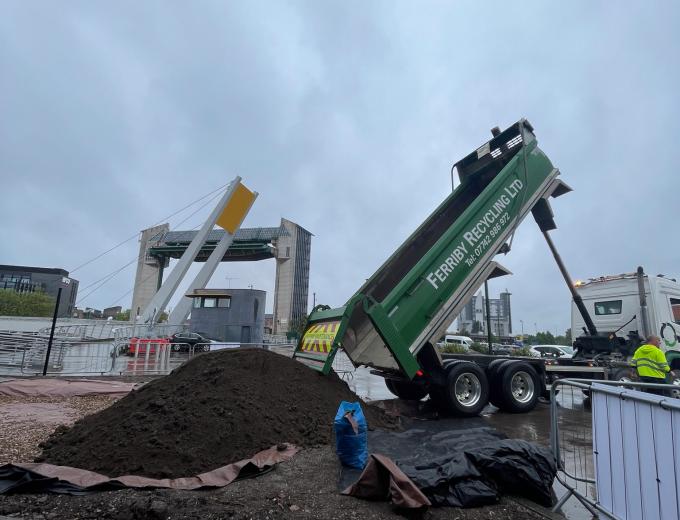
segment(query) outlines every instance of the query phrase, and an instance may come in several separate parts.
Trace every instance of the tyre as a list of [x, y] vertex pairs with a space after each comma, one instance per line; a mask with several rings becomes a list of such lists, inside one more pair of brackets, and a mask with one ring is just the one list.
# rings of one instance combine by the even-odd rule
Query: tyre
[[636, 371], [632, 368], [624, 367], [625, 368], [620, 368], [614, 371], [611, 380], [617, 381], [628, 382], [636, 381], [639, 379]]
[[488, 402], [489, 392], [489, 385], [485, 373], [478, 365], [468, 362], [461, 362], [450, 366], [447, 376], [446, 388], [441, 389], [443, 404], [448, 412], [460, 416], [469, 417], [478, 415]]
[[[636, 370], [632, 368], [627, 367], [623, 367], [613, 371], [612, 376], [610, 380], [624, 382], [628, 382], [639, 381], [639, 377]], [[633, 389], [635, 388], [632, 386], [627, 386], [624, 388]], [[589, 393], [585, 395], [589, 395]]]
[[531, 365], [525, 362], [518, 361], [502, 365], [496, 375], [496, 381], [493, 382], [494, 388], [494, 399], [499, 404], [493, 403], [503, 411], [511, 413], [525, 413], [534, 409], [538, 400], [541, 389], [539, 377]]
[[419, 400], [425, 397], [428, 393], [428, 389], [423, 385], [416, 383], [386, 379], [385, 378], [385, 383], [389, 391], [394, 395], [405, 400]]
[[505, 360], [496, 360], [491, 363], [487, 369], [487, 378], [489, 382], [490, 391], [489, 402], [499, 409], [502, 409], [504, 405], [502, 398], [501, 379], [499, 374], [509, 365], [516, 362], [516, 361], [504, 359]]

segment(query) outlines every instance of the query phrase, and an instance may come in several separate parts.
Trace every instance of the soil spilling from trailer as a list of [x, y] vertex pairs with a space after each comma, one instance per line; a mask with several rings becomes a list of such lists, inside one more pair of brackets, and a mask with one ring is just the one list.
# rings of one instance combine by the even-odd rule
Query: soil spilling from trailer
[[[332, 440], [332, 426], [340, 401], [361, 401], [336, 374], [324, 376], [298, 362], [281, 355], [258, 349], [225, 350], [197, 356], [167, 376], [151, 382], [98, 413], [85, 417], [70, 428], [58, 429], [43, 445], [43, 452], [38, 461], [82, 468], [112, 476], [130, 474], [161, 478], [169, 478], [195, 475], [251, 456], [261, 450], [283, 442], [304, 446], [327, 444]], [[393, 428], [396, 422], [381, 410], [361, 402], [370, 428]]]

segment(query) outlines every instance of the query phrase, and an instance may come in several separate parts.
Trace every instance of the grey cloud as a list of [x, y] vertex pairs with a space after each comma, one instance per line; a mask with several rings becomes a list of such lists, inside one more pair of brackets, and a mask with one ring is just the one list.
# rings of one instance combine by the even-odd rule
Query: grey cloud
[[[528, 2], [521, 5], [504, 3], [316, 2], [8, 3], [0, 24], [0, 169], [7, 198], [0, 207], [3, 262], [72, 267], [237, 175], [261, 194], [244, 225], [275, 225], [282, 215], [313, 231], [311, 289], [328, 304], [341, 305], [450, 191], [449, 166], [487, 139], [491, 126], [506, 126], [524, 115], [534, 123], [540, 144], [576, 191], [553, 203], [559, 228], [553, 235], [575, 278], [631, 270], [642, 263], [651, 271], [677, 274], [680, 251], [675, 247], [679, 112], [677, 99], [678, 7], [671, 3], [656, 5]], [[517, 233], [512, 253], [502, 260], [516, 276], [491, 283], [494, 292], [507, 287], [514, 295], [514, 319], [561, 331], [569, 324], [569, 296], [530, 217]], [[230, 273], [239, 278], [233, 284], [273, 287], [273, 264], [222, 265], [212, 284], [221, 286]], [[78, 273], [85, 285], [137, 255], [135, 241]], [[134, 274], [130, 269], [92, 296], [88, 303], [104, 307], [130, 287]], [[200, 214], [182, 227], [198, 225]]]

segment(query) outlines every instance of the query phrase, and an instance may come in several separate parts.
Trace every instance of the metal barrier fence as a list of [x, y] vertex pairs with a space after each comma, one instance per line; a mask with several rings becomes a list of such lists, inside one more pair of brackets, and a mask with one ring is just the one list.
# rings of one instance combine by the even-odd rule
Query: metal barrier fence
[[295, 345], [289, 344], [249, 343], [217, 342], [192, 344], [180, 343], [149, 342], [143, 345], [149, 345], [149, 349], [143, 348], [137, 349], [131, 353], [129, 348], [124, 346], [117, 349], [118, 360], [112, 373], [123, 375], [162, 375], [167, 374], [198, 354], [227, 349], [250, 348], [260, 348], [274, 351], [280, 354], [292, 353]]
[[34, 347], [37, 343], [41, 341], [41, 337], [37, 333], [31, 332], [0, 331], [0, 366], [5, 367], [17, 367], [21, 366], [21, 362], [25, 351]]
[[187, 325], [178, 325], [156, 324], [152, 326], [145, 324], [133, 324], [131, 325], [117, 326], [112, 329], [112, 336], [115, 343], [123, 343], [133, 337], [150, 338], [171, 337], [174, 333], [187, 331]]
[[[192, 345], [187, 343], [148, 340], [135, 341], [121, 335], [116, 342], [87, 342], [66, 340], [55, 338], [51, 351], [47, 374], [53, 376], [114, 375], [166, 375], [196, 355], [204, 352], [248, 347], [265, 349], [291, 358], [296, 345], [291, 343], [250, 343], [246, 344], [223, 342], [200, 343]], [[2, 372], [7, 375], [42, 375], [47, 348], [47, 339], [36, 334], [26, 336], [23, 342], [3, 345], [0, 334], [0, 364], [3, 368]], [[334, 371], [342, 378], [348, 380], [352, 378], [355, 370], [348, 358], [340, 351], [333, 362]]]
[[183, 363], [186, 359], [180, 360], [176, 354], [189, 345], [184, 344], [164, 342], [148, 342], [141, 344], [137, 344], [131, 352], [132, 346], [129, 344], [127, 349], [121, 352], [120, 347], [113, 352], [115, 352], [114, 359], [121, 360], [118, 362], [114, 361], [112, 372], [122, 375], [164, 375], [169, 373], [173, 369]]
[[[564, 379], [555, 381], [551, 388], [551, 447], [558, 466], [557, 479], [567, 490], [552, 510], [558, 512], [572, 495], [593, 515], [617, 519], [680, 519], [680, 400], [670, 397], [672, 386], [636, 382]], [[638, 390], [662, 390], [666, 395], [658, 396]]]
[[[45, 355], [49, 341], [49, 330], [46, 335], [42, 330], [33, 332], [17, 331], [0, 331], [0, 372], [7, 375], [12, 375], [18, 372], [30, 374], [37, 372], [37, 366], [44, 364]], [[101, 342], [103, 338], [91, 337], [90, 335], [106, 335], [105, 328], [83, 324], [56, 327], [50, 358], [50, 364], [52, 371], [62, 369], [65, 360], [69, 355], [73, 358], [79, 347], [89, 347], [90, 354], [86, 357], [92, 357], [93, 344], [99, 344], [101, 349], [110, 348]], [[94, 370], [87, 370], [87, 372], [104, 372], [108, 370], [103, 365]]]
[[332, 368], [335, 373], [342, 379], [347, 381], [354, 378], [354, 376], [356, 369], [350, 360], [345, 353], [343, 349], [337, 352], [332, 364]]
[[[104, 375], [110, 372], [114, 366], [115, 358], [113, 351], [113, 346], [109, 343], [96, 343], [84, 344], [65, 341], [54, 341], [51, 349], [47, 371], [47, 375], [88, 375], [95, 374]], [[20, 374], [25, 375], [42, 375], [47, 351], [47, 345], [43, 344], [33, 348], [24, 350], [20, 364]]]
[[[333, 361], [332, 366], [333, 371], [342, 379], [347, 381], [353, 378], [356, 371], [356, 369], [343, 350], [339, 350], [336, 354]], [[268, 349], [291, 358], [297, 345], [293, 343], [283, 344], [274, 343], [276, 344], [266, 343]]]
[[[55, 336], [91, 341], [100, 340], [109, 340], [113, 338], [113, 330], [120, 325], [113, 322], [101, 321], [99, 323], [89, 324], [80, 324], [58, 325], [55, 328]], [[40, 328], [38, 333], [49, 336], [51, 330], [51, 326]]]
[[263, 336], [264, 343], [270, 344], [287, 345], [291, 343], [291, 339], [285, 334], [268, 334], [266, 332]]

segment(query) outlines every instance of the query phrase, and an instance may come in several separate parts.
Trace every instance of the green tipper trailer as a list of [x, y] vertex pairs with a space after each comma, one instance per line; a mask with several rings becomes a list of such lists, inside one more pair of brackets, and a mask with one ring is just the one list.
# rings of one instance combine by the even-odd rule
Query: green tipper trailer
[[478, 355], [453, 356], [440, 354], [434, 344], [463, 306], [487, 279], [508, 274], [507, 270], [492, 259], [498, 254], [509, 251], [514, 231], [527, 214], [544, 200], [571, 190], [558, 179], [559, 172], [539, 148], [529, 121], [521, 120], [501, 133], [496, 130], [493, 138], [455, 164], [461, 183], [422, 224], [342, 307], [333, 309], [317, 306], [310, 315], [306, 327], [293, 356], [315, 370], [328, 373], [337, 350], [341, 347], [355, 366], [365, 365], [386, 379], [387, 388], [397, 396], [408, 399], [421, 398], [428, 394], [443, 407], [462, 415], [476, 415], [490, 401], [503, 409], [516, 412], [532, 410], [539, 395], [545, 391], [545, 368], [540, 360]]

